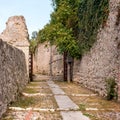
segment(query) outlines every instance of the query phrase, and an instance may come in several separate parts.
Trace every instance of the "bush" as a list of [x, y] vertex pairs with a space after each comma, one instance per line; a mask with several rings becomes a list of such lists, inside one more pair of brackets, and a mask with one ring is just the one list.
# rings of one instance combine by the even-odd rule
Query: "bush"
[[117, 85], [114, 78], [110, 78], [106, 80], [106, 82], [107, 88], [106, 86], [107, 94], [107, 100], [109, 100], [116, 99], [116, 101], [118, 97], [117, 93], [117, 89], [116, 85]]

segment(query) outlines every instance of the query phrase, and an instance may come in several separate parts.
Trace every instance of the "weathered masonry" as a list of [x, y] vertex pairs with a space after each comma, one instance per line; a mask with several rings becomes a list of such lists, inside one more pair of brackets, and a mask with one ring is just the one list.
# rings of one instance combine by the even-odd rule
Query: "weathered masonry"
[[[74, 81], [98, 93], [102, 96], [106, 97], [108, 93], [107, 88], [107, 80], [113, 80], [117, 83], [116, 90], [118, 94], [118, 99], [120, 102], [120, 0], [110, 0], [109, 5], [109, 15], [105, 25], [104, 28], [100, 28], [97, 35], [97, 40], [89, 52], [82, 56], [82, 59], [78, 61], [75, 61], [74, 72]], [[50, 67], [49, 63], [51, 63], [50, 60], [50, 49], [46, 43], [45, 43], [38, 45], [38, 46], [35, 52], [34, 59], [34, 72], [42, 73], [45, 74], [49, 74], [50, 72]], [[59, 55], [54, 52], [54, 48], [52, 48], [52, 60], [57, 62], [52, 62], [53, 74], [57, 75], [58, 71], [62, 76], [63, 66], [62, 59]], [[61, 59], [60, 61], [56, 61], [57, 59]]]
[[13, 16], [9, 18], [6, 24], [6, 29], [1, 33], [0, 38], [7, 42], [9, 44], [23, 51], [25, 55], [27, 68], [28, 74], [29, 72], [29, 36], [27, 28], [24, 17], [22, 16]]
[[36, 73], [51, 75], [54, 77], [58, 79], [62, 79], [63, 78], [62, 74], [63, 76], [63, 59], [62, 55], [60, 55], [57, 51], [56, 47], [53, 45], [54, 46], [49, 46], [51, 45], [47, 42], [45, 42], [43, 43], [38, 45], [38, 46], [35, 51], [33, 58], [33, 72]]
[[6, 111], [7, 107], [7, 106], [10, 102], [15, 100], [16, 99], [18, 95], [26, 85], [28, 82], [27, 68], [26, 65], [25, 57], [24, 53], [20, 50], [14, 47], [13, 47], [5, 42], [3, 42], [0, 38], [0, 118], [5, 111]]
[[107, 85], [106, 80], [114, 79], [117, 84], [118, 90], [118, 98], [120, 101], [120, 0], [110, 0], [109, 5], [109, 16], [107, 21], [105, 27], [100, 29], [97, 36], [97, 41], [89, 52], [83, 56], [79, 66], [78, 68], [78, 72], [74, 74], [74, 81], [75, 81], [90, 89], [91, 89], [99, 93], [100, 95], [105, 96], [107, 95], [107, 91], [106, 87]]

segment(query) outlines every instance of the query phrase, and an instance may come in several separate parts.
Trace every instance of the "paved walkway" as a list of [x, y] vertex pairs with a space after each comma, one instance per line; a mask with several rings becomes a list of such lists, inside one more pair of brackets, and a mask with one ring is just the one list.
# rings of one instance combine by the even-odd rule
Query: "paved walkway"
[[52, 91], [54, 95], [56, 101], [58, 105], [61, 112], [60, 112], [62, 116], [63, 120], [89, 120], [89, 118], [85, 116], [79, 111], [76, 110], [79, 110], [79, 106], [74, 103], [65, 93], [61, 88], [52, 81], [47, 81], [47, 82], [50, 87], [50, 88]]
[[113, 101], [107, 101], [102, 98], [98, 96], [94, 93], [88, 90], [83, 88], [79, 85], [72, 83], [68, 83], [61, 81], [51, 81], [48, 76], [44, 76], [38, 75], [34, 77], [34, 81], [27, 85], [19, 99], [14, 103], [10, 105], [8, 110], [1, 120], [90, 120], [120, 120], [120, 104], [116, 103]]

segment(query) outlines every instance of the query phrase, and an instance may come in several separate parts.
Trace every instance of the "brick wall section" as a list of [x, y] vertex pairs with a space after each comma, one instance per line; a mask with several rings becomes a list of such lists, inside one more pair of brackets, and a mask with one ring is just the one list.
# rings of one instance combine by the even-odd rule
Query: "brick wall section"
[[[120, 16], [120, 9], [119, 11], [120, 5], [120, 0], [110, 0], [109, 10], [110, 10], [109, 16], [105, 27], [99, 30], [97, 41], [89, 52], [83, 56], [78, 69], [79, 71], [74, 76], [74, 81], [83, 84], [83, 87], [84, 86], [97, 92], [101, 95], [104, 96], [106, 96], [106, 84], [105, 79], [107, 79], [113, 76], [118, 84], [120, 83], [120, 77], [118, 80], [118, 73], [120, 73], [120, 69], [119, 71], [120, 65], [120, 22], [118, 18], [120, 18], [119, 14]], [[117, 21], [117, 26], [116, 24]], [[120, 94], [119, 95], [120, 97]]]
[[0, 38], [0, 117], [6, 110], [7, 105], [12, 101], [14, 101], [17, 97], [18, 95], [22, 90], [28, 82], [27, 70], [26, 68], [25, 57], [24, 53], [20, 50], [9, 45], [5, 42], [3, 42]]

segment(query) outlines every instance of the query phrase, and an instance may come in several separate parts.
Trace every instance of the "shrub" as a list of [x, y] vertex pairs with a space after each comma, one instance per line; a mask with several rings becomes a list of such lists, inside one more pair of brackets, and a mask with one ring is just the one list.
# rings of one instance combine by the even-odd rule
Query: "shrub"
[[117, 89], [116, 85], [117, 85], [114, 78], [110, 78], [106, 80], [106, 84], [107, 96], [107, 100], [117, 99], [118, 97], [117, 93]]

